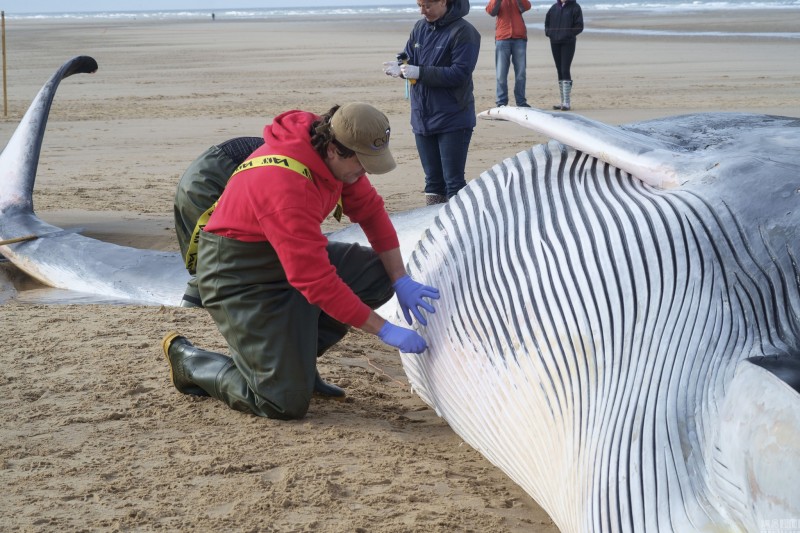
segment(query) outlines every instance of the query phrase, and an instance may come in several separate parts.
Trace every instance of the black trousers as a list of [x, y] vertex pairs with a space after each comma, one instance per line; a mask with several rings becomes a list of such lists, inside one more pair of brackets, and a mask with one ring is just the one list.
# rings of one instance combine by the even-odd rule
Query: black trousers
[[559, 81], [564, 80], [572, 80], [570, 70], [576, 48], [576, 39], [570, 42], [558, 43], [551, 42], [551, 50], [557, 71]]

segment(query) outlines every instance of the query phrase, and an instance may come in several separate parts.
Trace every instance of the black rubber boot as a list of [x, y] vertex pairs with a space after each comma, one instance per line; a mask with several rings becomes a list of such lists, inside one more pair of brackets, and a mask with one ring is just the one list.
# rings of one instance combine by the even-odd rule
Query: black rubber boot
[[344, 389], [330, 383], [324, 381], [321, 377], [317, 370], [315, 377], [313, 393], [320, 397], [342, 401], [346, 400], [346, 393]]
[[199, 349], [194, 346], [184, 337], [174, 331], [166, 334], [162, 341], [163, 351], [170, 367], [171, 380], [178, 391], [184, 394], [199, 396], [210, 396], [213, 391], [208, 391], [194, 381], [194, 374], [199, 370], [205, 373], [212, 373], [215, 377], [230, 359], [224, 355]]

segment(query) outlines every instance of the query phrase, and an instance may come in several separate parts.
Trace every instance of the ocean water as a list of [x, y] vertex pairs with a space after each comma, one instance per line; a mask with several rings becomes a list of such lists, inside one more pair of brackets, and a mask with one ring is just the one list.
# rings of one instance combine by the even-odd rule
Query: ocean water
[[[580, 3], [585, 11], [636, 11], [654, 13], [674, 13], [716, 10], [751, 10], [782, 9], [800, 12], [800, 0], [691, 0], [581, 0]], [[395, 14], [419, 14], [413, 1], [399, 3], [353, 6], [297, 7], [267, 8], [221, 8], [213, 11], [217, 19], [264, 19], [278, 17], [341, 16]], [[95, 11], [91, 12], [67, 11], [60, 13], [6, 13], [6, 18], [22, 20], [50, 19], [77, 20], [166, 20], [209, 19], [213, 10], [203, 10], [175, 10], [131, 11], [119, 10]], [[550, 0], [533, 0], [534, 9], [541, 9], [552, 4]], [[482, 10], [487, 4], [483, 2], [472, 2], [472, 10]]]
[[[685, 14], [689, 16], [696, 12], [725, 10], [748, 11], [779, 10], [798, 20], [798, 32], [712, 32], [656, 30], [646, 29], [607, 29], [593, 28], [587, 23], [586, 33], [613, 33], [617, 34], [725, 37], [743, 37], [793, 39], [800, 39], [800, 0], [579, 0], [589, 21], [592, 12], [599, 14], [616, 12], [650, 14]], [[224, 8], [213, 10], [216, 20], [253, 20], [292, 17], [302, 18], [319, 17], [334, 20], [338, 17], [393, 15], [420, 16], [414, 1], [400, 3], [348, 6], [257, 8]], [[210, 20], [212, 10], [152, 10], [148, 11], [122, 10], [95, 11], [91, 12], [69, 11], [58, 13], [5, 13], [7, 20], [75, 21], [88, 22], [149, 20], [156, 21]], [[531, 0], [535, 11], [543, 11], [552, 4], [552, 0]], [[487, 2], [483, 0], [478, 2], [472, 2], [472, 12], [482, 11]], [[528, 24], [529, 29], [542, 29], [542, 23]]]

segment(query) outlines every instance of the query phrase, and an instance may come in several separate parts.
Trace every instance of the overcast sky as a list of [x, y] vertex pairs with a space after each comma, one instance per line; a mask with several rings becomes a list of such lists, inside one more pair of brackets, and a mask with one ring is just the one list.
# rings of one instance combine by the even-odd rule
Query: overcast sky
[[[403, 4], [405, 0], [264, 0], [260, 1], [248, 0], [119, 0], [112, 1], [106, 0], [81, 0], [73, 2], [62, 0], [0, 0], [0, 9], [9, 14], [18, 13], [37, 13], [99, 11], [127, 11], [178, 10], [182, 9], [197, 10], [214, 10], [221, 11], [238, 7], [245, 8], [259, 7], [264, 8], [295, 6], [366, 5], [397, 4]], [[413, 4], [415, 0], [408, 0], [408, 4]]]

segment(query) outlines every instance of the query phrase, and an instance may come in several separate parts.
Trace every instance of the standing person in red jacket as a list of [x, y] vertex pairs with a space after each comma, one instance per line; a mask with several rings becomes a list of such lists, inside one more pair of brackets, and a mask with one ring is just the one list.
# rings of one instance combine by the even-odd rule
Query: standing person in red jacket
[[488, 14], [496, 18], [495, 45], [496, 80], [496, 106], [503, 106], [508, 104], [508, 75], [511, 63], [514, 69], [514, 99], [517, 107], [530, 107], [527, 102], [525, 93], [526, 85], [526, 62], [527, 30], [521, 14], [531, 9], [530, 0], [490, 0], [485, 9]]
[[[411, 324], [411, 314], [423, 325], [427, 323], [419, 307], [432, 314], [435, 310], [428, 299], [438, 299], [438, 290], [416, 282], [407, 275], [400, 252], [398, 238], [380, 197], [364, 173], [386, 174], [396, 166], [389, 148], [390, 126], [384, 114], [368, 104], [354, 103], [335, 107], [323, 116], [301, 111], [289, 111], [276, 117], [264, 130], [264, 142], [233, 174], [199, 237], [196, 268], [197, 284], [202, 301], [228, 344], [231, 357], [197, 348], [176, 332], [167, 333], [162, 342], [174, 385], [181, 393], [215, 397], [236, 410], [270, 418], [293, 419], [305, 417], [313, 391], [332, 397], [344, 397], [344, 391], [322, 381], [316, 370], [316, 359], [343, 337], [352, 325], [377, 336], [384, 342], [405, 352], [422, 353], [428, 345], [416, 331], [392, 324], [373, 311], [396, 294], [407, 323]], [[343, 212], [363, 229], [373, 248], [328, 241], [319, 227], [331, 210], [339, 218]]]

